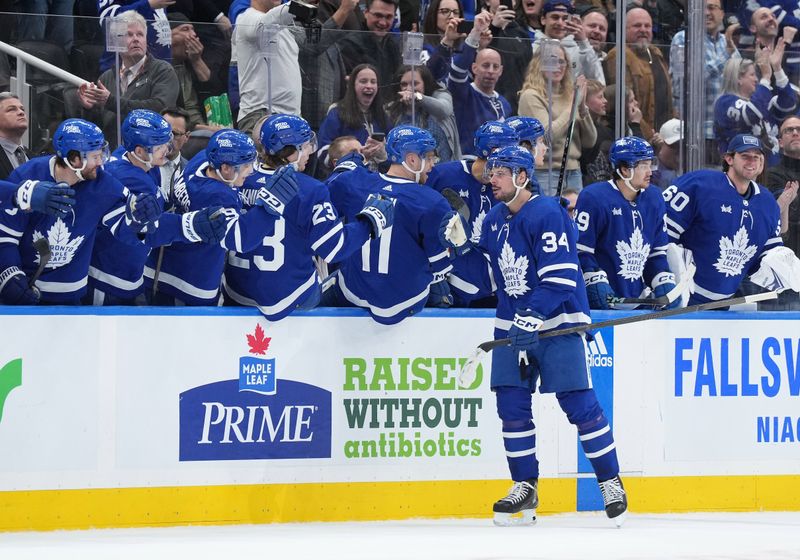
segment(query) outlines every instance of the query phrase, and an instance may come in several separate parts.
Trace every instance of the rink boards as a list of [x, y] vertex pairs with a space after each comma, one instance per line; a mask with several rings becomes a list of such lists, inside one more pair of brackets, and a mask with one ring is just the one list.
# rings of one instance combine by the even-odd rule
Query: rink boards
[[[473, 388], [458, 388], [458, 366], [477, 344], [492, 337], [493, 316], [487, 311], [431, 311], [392, 327], [378, 325], [356, 310], [316, 310], [272, 324], [246, 309], [93, 309], [1, 308], [0, 317], [0, 530], [170, 525], [489, 516], [491, 506], [510, 486], [486, 363]], [[613, 424], [631, 510], [643, 512], [710, 510], [800, 510], [800, 313], [711, 313], [681, 319], [650, 321], [602, 330], [590, 344], [594, 386]], [[590, 467], [553, 395], [536, 397], [537, 452], [541, 462], [540, 513], [600, 509], [601, 502]], [[596, 313], [596, 321], [621, 315]]]

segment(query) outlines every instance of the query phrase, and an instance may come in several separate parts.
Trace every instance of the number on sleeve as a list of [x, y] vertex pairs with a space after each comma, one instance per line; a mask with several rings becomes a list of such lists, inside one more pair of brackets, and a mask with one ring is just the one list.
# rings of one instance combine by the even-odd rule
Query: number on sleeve
[[543, 251], [550, 253], [557, 251], [559, 245], [563, 246], [569, 252], [569, 246], [567, 236], [565, 232], [556, 240], [556, 234], [553, 232], [546, 232], [542, 234], [542, 239], [545, 244], [543, 248]]

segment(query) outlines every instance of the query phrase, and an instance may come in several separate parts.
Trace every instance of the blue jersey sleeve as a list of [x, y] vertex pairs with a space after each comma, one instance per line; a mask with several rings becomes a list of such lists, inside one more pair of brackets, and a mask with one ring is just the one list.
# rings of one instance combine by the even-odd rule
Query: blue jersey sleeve
[[301, 208], [301, 214], [297, 218], [304, 221], [305, 226], [308, 230], [308, 237], [312, 250], [319, 256], [329, 263], [338, 262], [348, 257], [360, 248], [369, 238], [370, 227], [361, 220], [356, 219], [345, 225], [340, 218], [329, 196], [328, 190], [321, 183], [312, 187], [313, 191], [307, 203], [297, 205]]
[[598, 246], [598, 240], [606, 229], [608, 217], [604, 207], [595, 194], [595, 190], [588, 188], [582, 192], [577, 201], [575, 211], [575, 218], [579, 233], [577, 244], [578, 255], [580, 264], [584, 271], [600, 270], [600, 266], [595, 257], [595, 251]]
[[695, 192], [699, 185], [701, 177], [695, 172], [690, 172], [678, 178], [673, 185], [669, 186], [663, 193], [663, 197], [666, 204], [666, 215], [665, 219], [669, 241], [681, 244], [682, 237], [688, 227], [692, 222], [697, 211], [697, 203]]
[[649, 207], [647, 216], [649, 221], [647, 225], [650, 229], [653, 241], [651, 251], [644, 269], [643, 277], [648, 286], [658, 274], [670, 271], [667, 259], [667, 248], [669, 241], [666, 225], [666, 206], [662, 196], [656, 191], [658, 187], [651, 185], [645, 193]]

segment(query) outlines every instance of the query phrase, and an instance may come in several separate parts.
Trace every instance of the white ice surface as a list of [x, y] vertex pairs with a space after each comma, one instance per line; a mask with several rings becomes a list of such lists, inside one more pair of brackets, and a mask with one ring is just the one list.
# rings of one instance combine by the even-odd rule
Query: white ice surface
[[495, 560], [550, 559], [600, 560], [607, 559], [800, 559], [800, 513], [758, 513], [710, 513], [654, 515], [630, 514], [625, 525], [617, 530], [602, 514], [584, 513], [540, 517], [536, 527], [497, 528], [485, 519], [418, 520], [387, 522], [283, 524], [248, 526], [223, 526], [47, 532], [43, 533], [0, 533], [0, 560], [50, 559], [111, 560], [282, 559], [338, 560], [377, 559]]

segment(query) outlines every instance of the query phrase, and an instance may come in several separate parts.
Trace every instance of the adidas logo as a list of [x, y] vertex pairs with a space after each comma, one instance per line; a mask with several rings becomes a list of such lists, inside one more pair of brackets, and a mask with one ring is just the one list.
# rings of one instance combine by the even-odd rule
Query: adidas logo
[[599, 332], [595, 334], [594, 339], [588, 345], [590, 353], [589, 361], [591, 366], [600, 367], [613, 367], [613, 356], [611, 356], [604, 342], [602, 334]]
[[392, 185], [388, 185], [381, 189], [388, 192], [392, 192], [393, 190]]

